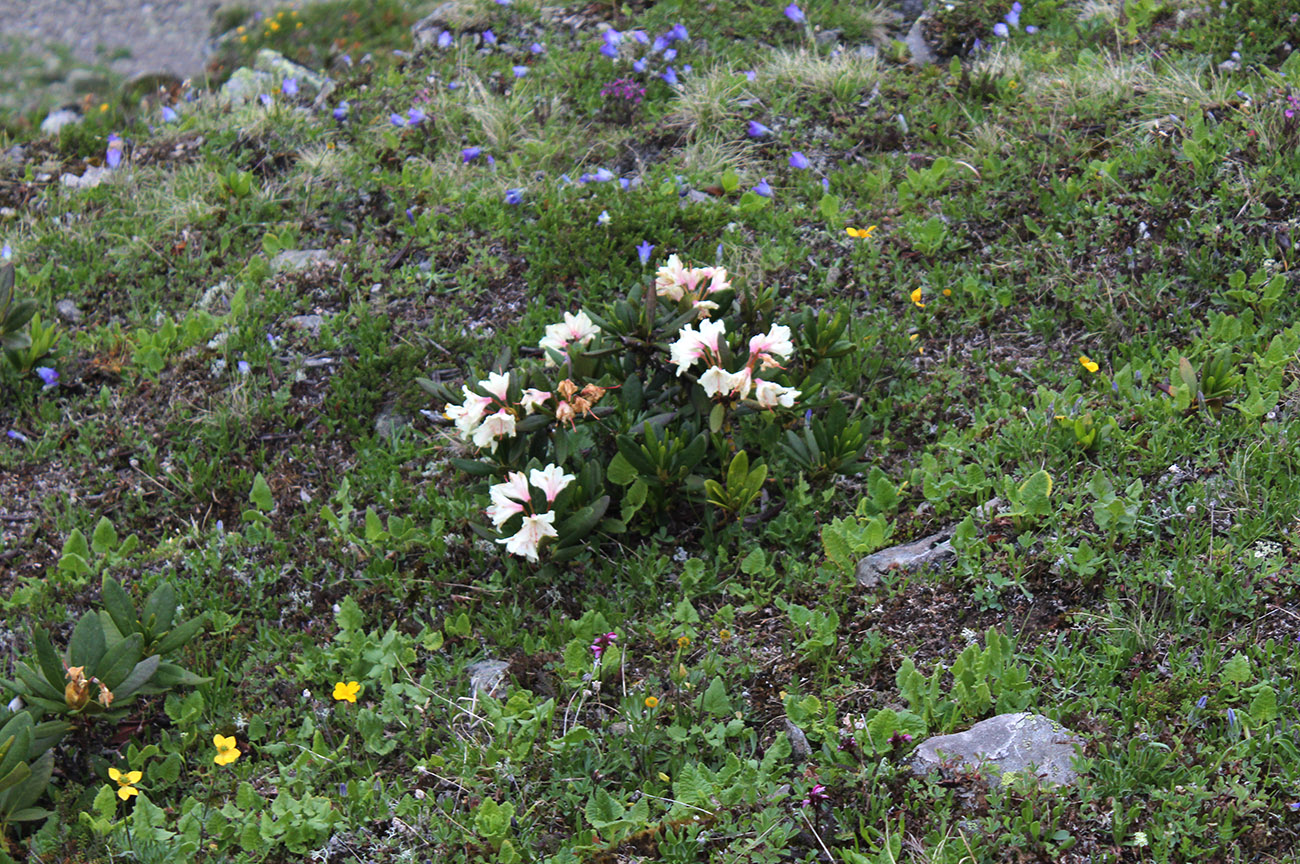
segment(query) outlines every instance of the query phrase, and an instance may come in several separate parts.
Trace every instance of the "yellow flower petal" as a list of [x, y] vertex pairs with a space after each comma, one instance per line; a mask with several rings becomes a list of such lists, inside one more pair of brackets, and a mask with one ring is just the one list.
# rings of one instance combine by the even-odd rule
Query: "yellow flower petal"
[[120, 799], [124, 801], [128, 800], [132, 796], [138, 795], [138, 790], [130, 786], [123, 785], [117, 790], [117, 794]]
[[1090, 373], [1096, 373], [1099, 369], [1099, 365], [1084, 354], [1079, 359], [1080, 364]]
[[125, 778], [128, 784], [140, 783], [143, 778], [143, 773], [140, 771], [131, 771], [126, 773]]
[[114, 768], [110, 768], [108, 772], [111, 779], [118, 782], [121, 782], [123, 774], [118, 769]]
[[925, 308], [925, 304], [921, 302], [922, 294], [922, 288], [919, 287], [912, 292], [911, 291], [910, 300], [919, 308]]
[[659, 704], [659, 700], [655, 696], [650, 696], [645, 698], [644, 703], [647, 708], [655, 708]]

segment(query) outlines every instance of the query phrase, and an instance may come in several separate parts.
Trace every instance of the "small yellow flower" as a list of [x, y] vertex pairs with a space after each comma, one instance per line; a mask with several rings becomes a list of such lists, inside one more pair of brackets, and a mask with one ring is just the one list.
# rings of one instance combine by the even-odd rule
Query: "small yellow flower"
[[921, 302], [922, 294], [922, 288], [918, 287], [910, 295], [911, 302], [919, 308], [925, 308], [925, 303]]
[[680, 636], [676, 641], [677, 646], [679, 650], [683, 650], [689, 647], [691, 640], [685, 636]]
[[242, 43], [246, 43], [248, 38], [246, 35], [242, 35], [238, 40]]
[[654, 696], [646, 697], [644, 701], [645, 707], [653, 709], [658, 706], [659, 702], [658, 698]]
[[117, 795], [123, 802], [138, 794], [138, 789], [133, 785], [141, 782], [143, 775], [141, 771], [122, 772], [115, 768], [110, 768], [108, 773], [111, 779], [118, 784]]
[[354, 681], [345, 683], [341, 681], [335, 684], [333, 692], [333, 698], [338, 701], [346, 701], [355, 704], [362, 689], [362, 685], [358, 682]]
[[919, 338], [919, 334], [914, 333], [909, 336], [909, 340], [911, 341], [915, 341]]
[[670, 777], [665, 773], [659, 771], [658, 776], [660, 780], [666, 783], [670, 782]]
[[109, 103], [102, 103], [99, 107], [99, 111], [102, 113], [108, 111], [109, 107]]
[[1090, 373], [1096, 373], [1099, 369], [1099, 365], [1094, 361], [1085, 355], [1081, 355], [1079, 359], [1080, 364]]
[[237, 34], [241, 34], [245, 33], [246, 30], [245, 26], [241, 26], [236, 27], [236, 32]]
[[272, 32], [278, 31], [280, 29], [280, 25], [277, 21], [273, 20], [268, 23], [268, 30]]
[[303, 27], [303, 22], [299, 21], [297, 23], [296, 21], [295, 29], [299, 29]]
[[946, 288], [942, 290], [942, 295], [946, 297], [950, 297], [952, 293], [951, 289]]
[[877, 226], [876, 225], [872, 225], [865, 229], [861, 229], [853, 227], [846, 227], [846, 233], [851, 237], [865, 239], [870, 238], [871, 234], [876, 230]]
[[729, 629], [724, 628], [719, 631], [719, 639], [724, 642], [729, 641], [733, 635]]
[[214, 759], [215, 764], [224, 766], [234, 762], [240, 758], [241, 752], [237, 746], [236, 738], [215, 734], [212, 742], [218, 751]]

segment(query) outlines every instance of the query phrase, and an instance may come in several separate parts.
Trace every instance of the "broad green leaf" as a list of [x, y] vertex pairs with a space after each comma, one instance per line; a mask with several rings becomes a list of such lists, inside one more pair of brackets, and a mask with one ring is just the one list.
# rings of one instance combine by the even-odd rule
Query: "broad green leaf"
[[103, 604], [119, 634], [124, 636], [134, 631], [136, 623], [136, 610], [128, 595], [118, 581], [111, 576], [105, 575], [102, 582], [101, 595]]
[[1220, 673], [1221, 681], [1226, 682], [1232, 682], [1240, 684], [1248, 682], [1251, 678], [1251, 661], [1247, 656], [1239, 652], [1225, 663]]
[[598, 830], [603, 830], [608, 827], [622, 821], [626, 813], [626, 808], [618, 801], [614, 799], [604, 787], [600, 785], [595, 791], [584, 809], [584, 814], [589, 824]]
[[119, 537], [111, 521], [106, 517], [101, 517], [96, 526], [92, 535], [91, 545], [94, 552], [99, 556], [114, 550], [119, 546]]
[[703, 695], [700, 706], [707, 712], [716, 716], [722, 716], [731, 713], [732, 709], [725, 685], [720, 676], [713, 678]]
[[1040, 470], [1028, 478], [1019, 488], [1019, 503], [1027, 514], [1039, 516], [1048, 516], [1051, 512], [1050, 497], [1053, 485], [1050, 475], [1044, 470]]
[[255, 477], [249, 499], [260, 512], [267, 513], [274, 509], [274, 501], [271, 490], [262, 473], [258, 472]]
[[87, 667], [86, 672], [87, 677], [96, 674], [96, 667], [106, 650], [106, 642], [102, 622], [97, 612], [92, 611], [84, 614], [75, 627], [69, 643], [69, 665], [75, 667]]

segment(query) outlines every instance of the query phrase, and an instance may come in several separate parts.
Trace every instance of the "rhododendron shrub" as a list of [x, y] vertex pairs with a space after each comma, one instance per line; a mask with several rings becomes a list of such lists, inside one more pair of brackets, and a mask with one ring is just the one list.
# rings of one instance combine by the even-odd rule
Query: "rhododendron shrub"
[[771, 321], [775, 291], [736, 292], [724, 267], [692, 267], [673, 254], [654, 276], [653, 285], [633, 287], [626, 300], [566, 313], [536, 341], [539, 356], [472, 377], [457, 391], [421, 378], [420, 385], [445, 403], [443, 412], [464, 454], [452, 460], [462, 470], [487, 480], [486, 523], [477, 529], [510, 553], [530, 561], [565, 560], [590, 547], [583, 540], [594, 531], [612, 534], [684, 523], [711, 531], [740, 519], [743, 507], [705, 494], [706, 481], [724, 476], [739, 454], [752, 466], [756, 485], [777, 483], [764, 462], [779, 448], [784, 431], [804, 428], [806, 409], [824, 403], [830, 361], [849, 352], [844, 318], [803, 314], [797, 327]]

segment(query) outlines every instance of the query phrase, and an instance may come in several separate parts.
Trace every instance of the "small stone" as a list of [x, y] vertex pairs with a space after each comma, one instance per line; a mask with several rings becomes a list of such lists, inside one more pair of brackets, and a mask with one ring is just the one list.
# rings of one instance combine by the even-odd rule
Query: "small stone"
[[62, 186], [74, 189], [88, 189], [97, 187], [112, 174], [112, 170], [105, 166], [88, 166], [83, 174], [79, 176], [69, 173], [62, 174], [59, 181]]
[[859, 561], [855, 576], [860, 587], [869, 588], [879, 585], [883, 574], [892, 570], [912, 572], [937, 564], [955, 555], [951, 542], [951, 532], [940, 532], [910, 543], [889, 548], [869, 555]]
[[801, 763], [810, 757], [811, 749], [805, 733], [787, 717], [784, 720], [785, 730], [791, 746], [792, 754], [795, 764]]
[[458, 31], [485, 29], [491, 22], [482, 4], [476, 0], [451, 0], [438, 6], [426, 16], [410, 27], [416, 49], [435, 44], [440, 33], [445, 30]]
[[324, 250], [315, 249], [311, 250], [287, 250], [279, 252], [270, 262], [272, 269], [275, 273], [300, 271], [314, 264], [323, 264], [332, 265], [336, 262], [329, 258], [329, 253]]
[[923, 16], [915, 20], [903, 40], [909, 51], [912, 64], [918, 66], [930, 65], [937, 62], [937, 56], [925, 39], [923, 33], [923, 27], [927, 17]]
[[505, 676], [510, 664], [505, 661], [486, 659], [470, 664], [466, 669], [470, 679], [471, 694], [475, 696], [490, 696], [496, 698], [502, 698], [508, 690], [508, 685], [505, 681]]
[[275, 92], [276, 86], [275, 76], [267, 72], [241, 67], [233, 72], [230, 77], [220, 89], [218, 97], [222, 104], [244, 103], [252, 101], [262, 94]]
[[296, 79], [300, 94], [309, 100], [328, 93], [334, 86], [329, 79], [309, 68], [293, 62], [278, 52], [265, 48], [258, 51], [254, 63], [254, 70], [271, 76], [275, 90], [279, 90], [281, 83], [288, 78]]
[[410, 417], [394, 410], [391, 405], [383, 409], [375, 419], [374, 424], [375, 435], [390, 441], [403, 429], [409, 426], [411, 421]]
[[65, 125], [82, 122], [83, 117], [79, 112], [69, 108], [60, 108], [51, 111], [40, 125], [40, 130], [43, 135], [52, 136], [57, 136]]
[[64, 299], [57, 301], [55, 309], [56, 313], [60, 319], [67, 323], [75, 325], [81, 323], [84, 317], [82, 312], [71, 299]]
[[1000, 777], [1005, 773], [1012, 772], [1035, 776], [1042, 782], [1051, 785], [1071, 784], [1079, 777], [1072, 764], [1076, 751], [1084, 743], [1079, 736], [1046, 716], [1023, 712], [998, 715], [976, 724], [964, 732], [932, 737], [921, 743], [914, 752], [911, 763], [914, 774], [925, 774], [947, 763], [956, 763]]
[[300, 315], [289, 318], [286, 323], [292, 329], [307, 332], [310, 336], [314, 338], [319, 336], [323, 322], [322, 315]]

